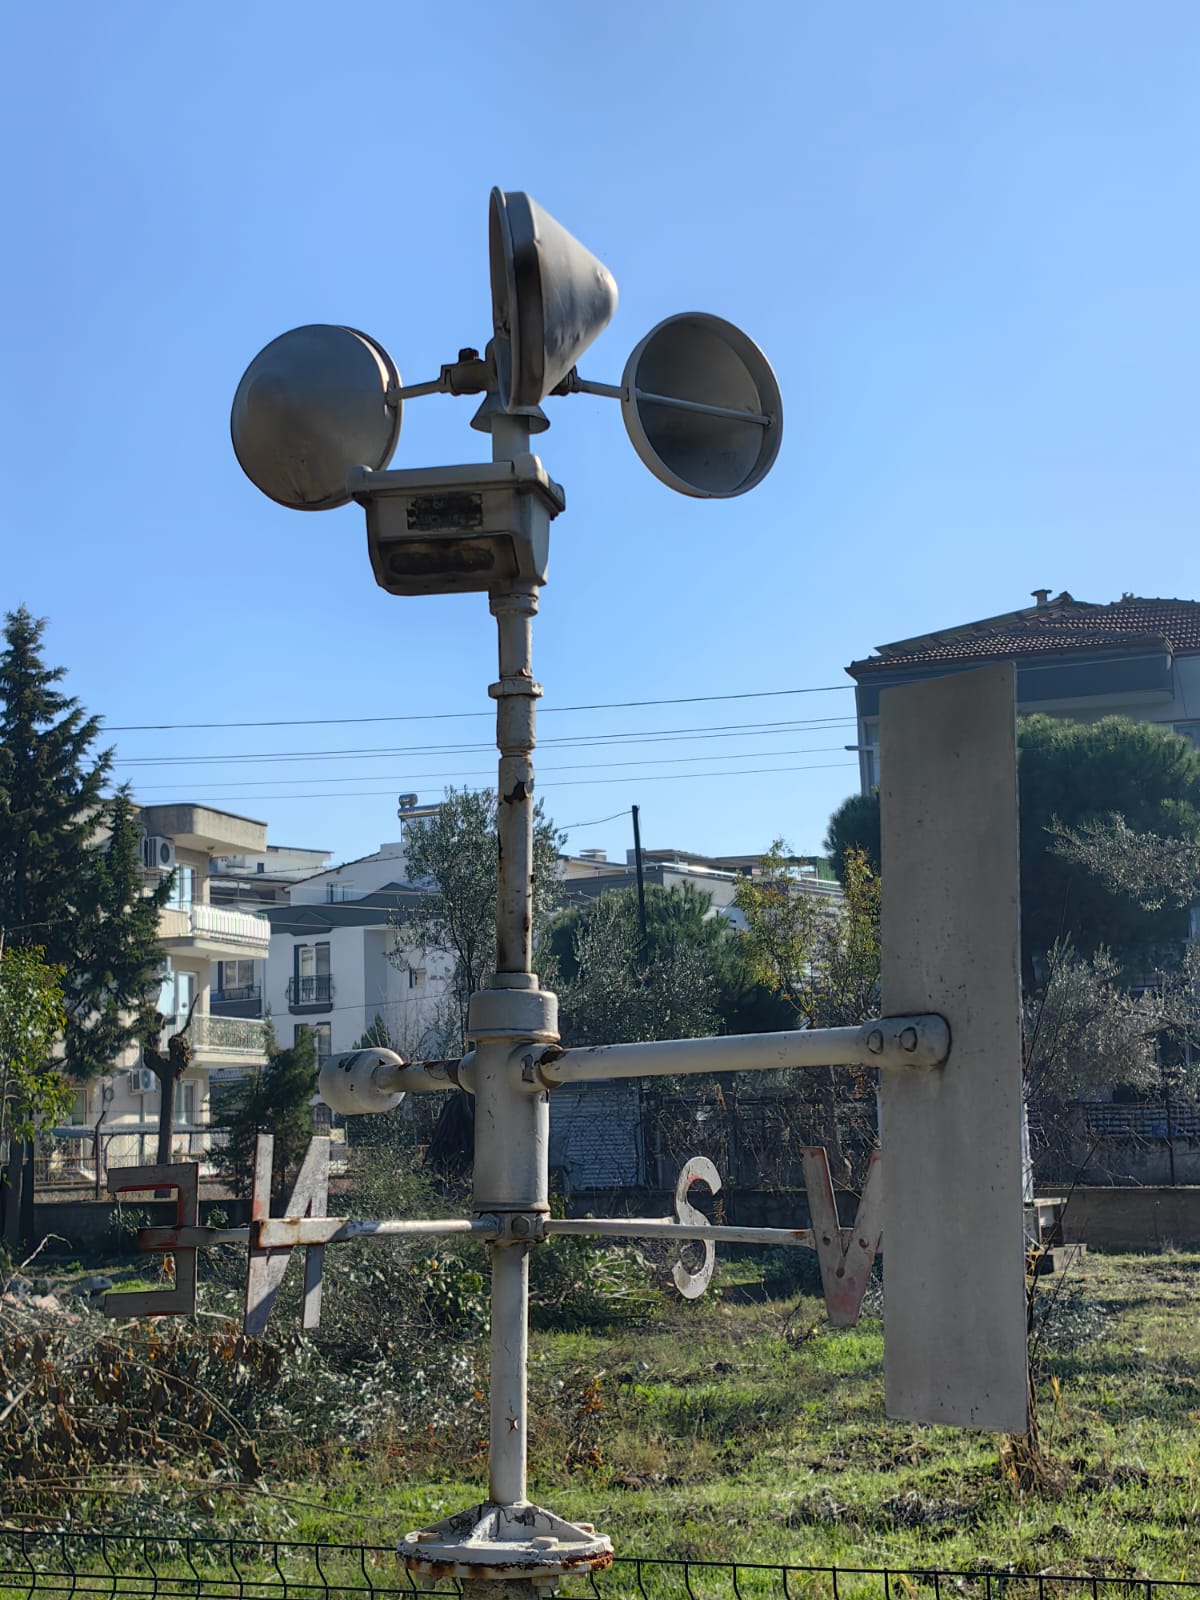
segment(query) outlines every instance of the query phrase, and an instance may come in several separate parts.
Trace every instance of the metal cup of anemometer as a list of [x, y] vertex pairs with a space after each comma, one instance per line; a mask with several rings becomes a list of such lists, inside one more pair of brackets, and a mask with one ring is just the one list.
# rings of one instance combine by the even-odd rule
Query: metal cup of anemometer
[[[492, 1271], [489, 1488], [486, 1500], [402, 1538], [399, 1551], [412, 1574], [460, 1580], [481, 1599], [498, 1580], [523, 1593], [612, 1562], [610, 1539], [527, 1498], [528, 1253], [562, 1234], [702, 1241], [703, 1267], [674, 1271], [683, 1295], [704, 1293], [721, 1241], [814, 1248], [832, 1324], [854, 1323], [881, 1240], [888, 1254], [885, 1327], [887, 1401], [891, 1415], [1017, 1432], [1026, 1426], [1016, 915], [1016, 790], [1012, 670], [1003, 666], [884, 694], [882, 1017], [857, 1027], [580, 1049], [560, 1048], [556, 997], [539, 986], [531, 951], [535, 708], [531, 628], [548, 568], [550, 522], [565, 509], [564, 496], [529, 445], [548, 424], [541, 401], [580, 392], [616, 398], [637, 454], [663, 484], [686, 495], [730, 500], [759, 484], [778, 456], [783, 418], [778, 386], [761, 350], [725, 320], [697, 312], [668, 318], [637, 344], [617, 386], [580, 378], [576, 363], [612, 319], [617, 289], [606, 267], [525, 193], [494, 189], [488, 212], [493, 335], [484, 358], [466, 348], [432, 380], [405, 388], [384, 347], [353, 329], [312, 325], [281, 336], [254, 359], [238, 387], [230, 423], [237, 457], [253, 483], [279, 504], [308, 511], [357, 501], [364, 509], [375, 580], [394, 595], [485, 592], [497, 626], [498, 878], [495, 976], [469, 1007], [469, 1051], [460, 1061], [408, 1062], [389, 1050], [362, 1050], [333, 1058], [321, 1072], [321, 1096], [343, 1115], [393, 1111], [405, 1094], [465, 1089], [476, 1099], [473, 1214], [446, 1220], [328, 1217], [328, 1140], [314, 1139], [282, 1218], [269, 1217], [271, 1139], [259, 1137], [250, 1228], [215, 1231], [195, 1225], [196, 1166], [143, 1169], [121, 1175], [121, 1188], [178, 1188], [176, 1225], [142, 1231], [142, 1248], [174, 1251], [181, 1264], [173, 1303], [131, 1294], [107, 1297], [114, 1315], [194, 1310], [196, 1249], [238, 1238], [248, 1243], [246, 1328], [262, 1332], [292, 1251], [305, 1249], [304, 1325], [319, 1319], [323, 1249], [349, 1239], [467, 1234], [488, 1242]], [[828, 1068], [839, 1064], [878, 1070], [885, 1158], [873, 1161], [852, 1225], [843, 1225], [823, 1150], [804, 1151], [807, 1225], [786, 1230], [715, 1224], [690, 1199], [696, 1184], [716, 1194], [721, 1178], [703, 1157], [684, 1165], [671, 1217], [550, 1218], [548, 1202], [549, 1102], [560, 1084], [633, 1077]], [[386, 471], [399, 437], [403, 400], [434, 394], [485, 396], [472, 425], [492, 435], [490, 463]]]

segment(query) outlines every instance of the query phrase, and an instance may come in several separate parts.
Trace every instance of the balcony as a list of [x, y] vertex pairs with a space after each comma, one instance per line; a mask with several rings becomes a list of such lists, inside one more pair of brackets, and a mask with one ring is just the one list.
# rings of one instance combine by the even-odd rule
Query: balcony
[[210, 1013], [215, 1016], [241, 1018], [257, 1018], [262, 1016], [262, 993], [259, 984], [237, 986], [228, 986], [210, 991]]
[[197, 1062], [204, 1065], [215, 1061], [243, 1063], [247, 1065], [260, 1064], [266, 1059], [267, 1027], [265, 1022], [248, 1018], [197, 1015], [193, 1019], [188, 1036]]
[[287, 990], [288, 1010], [293, 1014], [311, 1014], [332, 1010], [333, 984], [331, 976], [324, 974], [294, 977], [288, 981]]
[[186, 909], [166, 907], [160, 915], [159, 938], [168, 949], [189, 949], [215, 957], [267, 956], [270, 939], [270, 925], [266, 918], [197, 902]]

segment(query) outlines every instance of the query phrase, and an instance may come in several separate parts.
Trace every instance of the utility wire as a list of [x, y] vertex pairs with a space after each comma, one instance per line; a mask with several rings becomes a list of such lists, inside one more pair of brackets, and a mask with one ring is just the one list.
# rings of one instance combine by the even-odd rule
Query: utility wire
[[[540, 765], [537, 773], [608, 771], [612, 769], [661, 765], [691, 765], [715, 759], [730, 761], [814, 753], [831, 753], [842, 750], [843, 745], [807, 747], [769, 752], [761, 751], [734, 752], [725, 754], [709, 753], [696, 757], [660, 757], [638, 760], [608, 761], [550, 766]], [[342, 784], [370, 779], [385, 782], [408, 783], [427, 781], [459, 781], [472, 778], [495, 779], [495, 763], [491, 767], [464, 772], [438, 772], [386, 774], [357, 774], [346, 777], [320, 775], [291, 779], [217, 780], [221, 789], [234, 789], [304, 785], [317, 781]], [[137, 792], [141, 794], [164, 790], [178, 790], [177, 781], [170, 784], [137, 785]]]
[[[360, 760], [389, 756], [477, 754], [496, 750], [493, 740], [479, 743], [262, 752], [157, 756], [118, 758], [117, 764], [123, 767], [140, 767], [223, 764], [267, 763], [321, 759]], [[724, 724], [557, 737], [539, 740], [539, 748], [603, 748], [654, 741], [759, 736], [781, 733], [830, 731], [833, 726], [854, 724], [854, 718], [829, 718], [743, 724]]]
[[[494, 716], [493, 710], [335, 718], [275, 719], [259, 721], [226, 721], [132, 725], [106, 725], [104, 732], [168, 731], [341, 725], [458, 719]], [[737, 693], [560, 706], [539, 706], [539, 714], [702, 703], [807, 694], [838, 692], [853, 689], [853, 683], [766, 691], [750, 691]]]
[[[613, 778], [589, 778], [566, 780], [537, 785], [538, 790], [580, 786], [619, 784], [628, 785], [664, 781], [686, 781], [752, 775], [762, 775], [856, 767], [856, 762], [831, 763], [696, 773], [656, 774], [639, 774], [635, 777], [625, 775]], [[359, 798], [394, 795], [394, 788], [370, 791], [316, 792], [297, 794], [256, 794], [231, 797], [242, 803], [249, 801], [271, 802], [301, 800]], [[208, 795], [209, 803], [225, 798], [224, 794]]]
[[627, 807], [623, 810], [603, 818], [563, 825], [554, 824], [560, 832], [567, 833], [581, 828], [595, 826], [630, 815], [631, 808]]

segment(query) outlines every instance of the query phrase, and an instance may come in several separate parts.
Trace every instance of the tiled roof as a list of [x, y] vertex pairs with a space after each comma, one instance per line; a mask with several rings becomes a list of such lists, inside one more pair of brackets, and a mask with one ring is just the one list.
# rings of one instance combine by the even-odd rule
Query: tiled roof
[[853, 676], [916, 665], [1001, 659], [1066, 652], [1146, 646], [1170, 649], [1174, 653], [1200, 652], [1200, 601], [1127, 596], [1108, 605], [1076, 601], [1066, 592], [1050, 602], [1004, 616], [958, 626], [879, 648], [877, 655], [852, 663], [847, 670]]

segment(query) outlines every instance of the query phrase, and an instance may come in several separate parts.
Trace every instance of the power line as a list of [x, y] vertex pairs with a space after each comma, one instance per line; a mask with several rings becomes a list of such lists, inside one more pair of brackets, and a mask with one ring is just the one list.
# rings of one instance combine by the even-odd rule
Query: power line
[[630, 815], [630, 807], [603, 818], [563, 825], [554, 824], [561, 832], [568, 833], [581, 828], [595, 826]]
[[[829, 763], [697, 773], [657, 774], [638, 774], [635, 778], [627, 775], [613, 778], [590, 778], [566, 780], [537, 785], [538, 790], [580, 786], [620, 784], [630, 785], [663, 781], [685, 781], [699, 779], [725, 778], [748, 775], [764, 775], [807, 771], [857, 768], [857, 764], [850, 762]], [[249, 801], [282, 801], [378, 797], [394, 795], [394, 788], [370, 791], [317, 792], [298, 794], [261, 794], [232, 796], [241, 803]], [[208, 795], [208, 802], [224, 799], [224, 794]]]
[[[363, 717], [293, 719], [274, 719], [258, 721], [226, 721], [132, 725], [106, 725], [104, 732], [168, 731], [344, 725], [420, 721], [438, 721], [493, 716], [494, 712], [485, 709], [480, 711], [410, 714]], [[766, 691], [750, 691], [737, 693], [560, 706], [539, 706], [539, 714], [633, 708], [726, 701], [846, 691], [854, 688], [853, 683]]]
[[[698, 757], [658, 757], [647, 760], [608, 761], [551, 766], [539, 765], [539, 775], [552, 772], [607, 771], [617, 768], [693, 764], [714, 759], [729, 761], [813, 753], [830, 753], [841, 750], [842, 745], [779, 750], [773, 752], [751, 751], [722, 754], [708, 753]], [[439, 772], [356, 775], [347, 777], [325, 776], [275, 780], [264, 778], [220, 783], [221, 790], [310, 784], [314, 781], [343, 784], [362, 780], [364, 776], [383, 782], [409, 783], [425, 781], [452, 781], [473, 778], [494, 779], [495, 764], [488, 768], [462, 772]], [[138, 794], [179, 789], [178, 782], [172, 784], [138, 785]]]
[[[181, 755], [118, 758], [117, 764], [126, 768], [162, 767], [188, 765], [267, 763], [321, 759], [340, 760], [367, 760], [390, 756], [435, 755], [466, 755], [495, 752], [493, 741], [467, 744], [428, 745], [240, 753]], [[539, 748], [600, 748], [667, 740], [681, 741], [784, 733], [830, 731], [833, 726], [853, 725], [854, 718], [821, 718], [745, 724], [723, 724], [556, 737], [539, 740]]]

